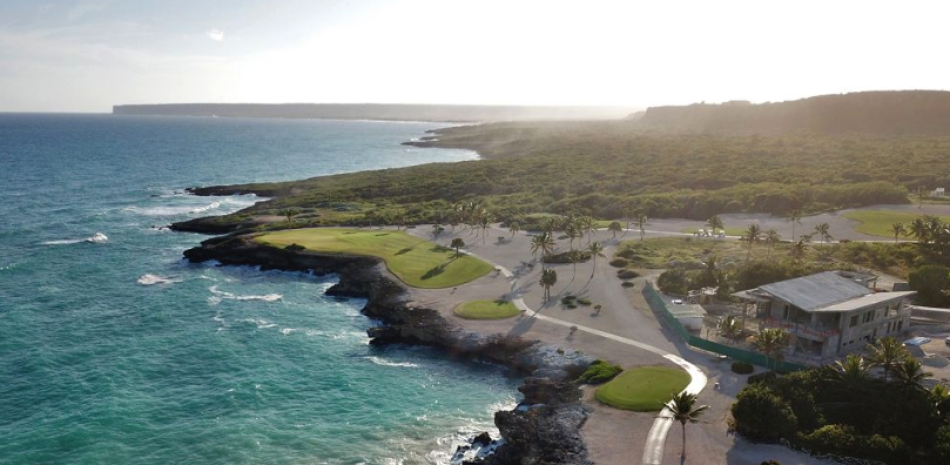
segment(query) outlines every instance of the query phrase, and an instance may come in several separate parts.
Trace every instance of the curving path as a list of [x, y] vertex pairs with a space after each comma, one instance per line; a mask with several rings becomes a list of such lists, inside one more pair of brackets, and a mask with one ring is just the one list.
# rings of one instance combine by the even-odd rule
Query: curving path
[[[653, 346], [628, 338], [586, 326], [543, 315], [527, 306], [522, 297], [512, 300], [516, 307], [525, 312], [532, 318], [570, 328], [575, 326], [578, 331], [582, 331], [647, 351], [660, 356], [678, 365], [690, 374], [691, 380], [684, 391], [697, 396], [707, 384], [707, 376], [696, 366], [675, 354]], [[670, 429], [675, 421], [669, 410], [663, 409], [655, 420], [649, 432], [644, 448], [642, 460], [642, 465], [661, 465], [664, 447]], [[492, 265], [507, 278], [515, 277], [510, 270], [481, 256], [464, 251], [462, 252], [476, 257]], [[517, 286], [517, 281], [514, 281], [513, 288]]]

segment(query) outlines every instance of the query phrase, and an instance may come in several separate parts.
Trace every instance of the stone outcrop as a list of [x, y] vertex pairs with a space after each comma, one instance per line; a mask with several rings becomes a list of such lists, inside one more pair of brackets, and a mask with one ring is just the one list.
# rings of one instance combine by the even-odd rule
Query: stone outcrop
[[222, 264], [258, 266], [263, 270], [309, 271], [317, 275], [337, 274], [340, 280], [326, 292], [330, 296], [366, 298], [367, 302], [361, 312], [381, 323], [368, 331], [374, 345], [400, 343], [439, 347], [455, 358], [480, 359], [499, 363], [527, 375], [520, 389], [525, 398], [515, 410], [496, 412], [495, 422], [501, 433], [493, 453], [470, 462], [492, 465], [559, 464], [588, 465], [587, 450], [579, 431], [589, 412], [580, 403], [580, 391], [574, 380], [593, 360], [586, 355], [507, 335], [484, 335], [463, 329], [450, 323], [436, 310], [419, 307], [409, 300], [406, 287], [389, 276], [380, 260], [370, 257], [293, 251], [260, 245], [247, 236], [227, 236], [205, 240], [200, 246], [186, 251], [184, 256], [192, 262], [218, 261]]

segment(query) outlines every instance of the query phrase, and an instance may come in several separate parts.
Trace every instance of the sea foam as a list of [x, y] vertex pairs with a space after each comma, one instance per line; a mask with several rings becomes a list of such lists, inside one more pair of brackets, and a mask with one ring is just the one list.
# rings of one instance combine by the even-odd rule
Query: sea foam
[[183, 281], [173, 276], [169, 277], [152, 274], [146, 274], [137, 279], [138, 284], [149, 286], [147, 285], [170, 284], [179, 283]]

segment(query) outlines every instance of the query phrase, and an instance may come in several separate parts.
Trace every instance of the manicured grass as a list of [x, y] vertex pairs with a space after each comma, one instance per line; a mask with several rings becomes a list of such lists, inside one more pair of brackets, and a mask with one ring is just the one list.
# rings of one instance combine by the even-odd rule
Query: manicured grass
[[[923, 214], [915, 212], [888, 210], [860, 210], [846, 213], [842, 216], [862, 223], [854, 229], [859, 233], [882, 237], [892, 238], [894, 237], [890, 230], [892, 224], [899, 222], [903, 223], [906, 229], [911, 222], [918, 218], [923, 216]], [[942, 222], [950, 222], [950, 216], [940, 216]]]
[[[742, 228], [733, 228], [727, 227], [723, 230], [727, 236], [741, 236], [745, 233], [746, 229]], [[695, 234], [699, 228], [686, 228], [681, 230], [682, 233]]]
[[626, 371], [598, 389], [595, 395], [598, 401], [616, 408], [644, 412], [661, 410], [664, 404], [670, 400], [674, 394], [681, 392], [689, 383], [691, 376], [682, 370], [664, 367], [641, 367]]
[[453, 313], [461, 318], [470, 319], [503, 319], [512, 317], [517, 315], [519, 311], [513, 303], [502, 300], [477, 300], [460, 304], [453, 309]]
[[444, 288], [456, 286], [471, 281], [492, 271], [493, 267], [481, 260], [467, 255], [455, 257], [455, 251], [425, 240], [414, 237], [402, 232], [372, 229], [363, 230], [328, 228], [286, 230], [264, 234], [255, 238], [259, 243], [282, 248], [295, 243], [311, 251], [373, 256], [383, 259], [391, 272], [408, 285], [419, 288]]

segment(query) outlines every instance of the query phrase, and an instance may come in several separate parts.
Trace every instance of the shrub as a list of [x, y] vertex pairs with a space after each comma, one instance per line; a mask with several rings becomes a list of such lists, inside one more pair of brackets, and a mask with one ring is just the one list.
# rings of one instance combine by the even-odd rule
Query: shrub
[[576, 299], [576, 297], [572, 295], [565, 295], [561, 300], [562, 304], [566, 305], [573, 304]]
[[764, 383], [769, 384], [777, 378], [777, 374], [773, 371], [768, 371], [750, 376], [746, 381], [750, 384]]
[[307, 247], [297, 244], [298, 243], [293, 243], [285, 247], [285, 250], [295, 251], [299, 251], [307, 249], [305, 248]]
[[630, 288], [635, 286], [635, 283], [627, 281], [623, 281], [621, 285], [625, 288]]
[[[571, 257], [570, 251], [561, 253], [549, 255], [544, 257], [544, 262], [547, 263], [564, 264], [568, 264], [573, 263]], [[590, 253], [584, 251], [580, 251], [578, 262], [585, 262], [591, 258]]]
[[731, 410], [735, 423], [737, 432], [750, 439], [770, 442], [774, 442], [781, 438], [794, 438], [798, 426], [796, 417], [789, 404], [766, 386], [756, 384], [748, 386], [738, 394], [736, 402], [732, 405]]
[[639, 256], [636, 250], [632, 248], [625, 248], [614, 255], [629, 260], [634, 260], [640, 257]]
[[592, 305], [592, 303], [589, 299], [585, 298], [579, 298], [578, 300], [577, 298], [577, 303], [581, 305], [588, 306]]
[[570, 309], [575, 309], [579, 307], [576, 304], [572, 303], [568, 304], [567, 303], [567, 308]]
[[628, 269], [624, 269], [622, 270], [618, 270], [617, 274], [618, 278], [623, 279], [631, 279], [636, 278], [640, 276], [636, 271]]
[[600, 359], [593, 361], [588, 368], [579, 378], [580, 381], [590, 384], [596, 384], [603, 383], [610, 380], [618, 374], [623, 371], [621, 367], [609, 363]]
[[947, 267], [936, 265], [926, 265], [913, 270], [909, 275], [909, 284], [912, 289], [918, 292], [917, 300], [920, 304], [934, 306], [943, 306], [950, 303], [950, 298], [941, 291], [950, 288], [950, 271]]
[[734, 362], [731, 366], [732, 371], [738, 374], [750, 374], [755, 370], [752, 364], [745, 362]]
[[782, 465], [779, 461], [775, 460], [766, 460], [768, 461], [764, 461], [759, 465]]
[[831, 424], [822, 427], [808, 434], [800, 435], [798, 443], [814, 452], [831, 453], [853, 457], [884, 461], [890, 461], [898, 459], [906, 454], [906, 446], [902, 440], [896, 437], [885, 437], [877, 434], [870, 436], [864, 436], [857, 433], [854, 427], [848, 425]]
[[664, 272], [657, 278], [657, 285], [662, 292], [666, 294], [677, 294], [682, 295], [687, 293], [687, 277], [685, 271], [680, 269], [672, 269]]
[[609, 262], [610, 265], [619, 268], [624, 268], [630, 264], [630, 263], [627, 259], [621, 258], [615, 258]]

